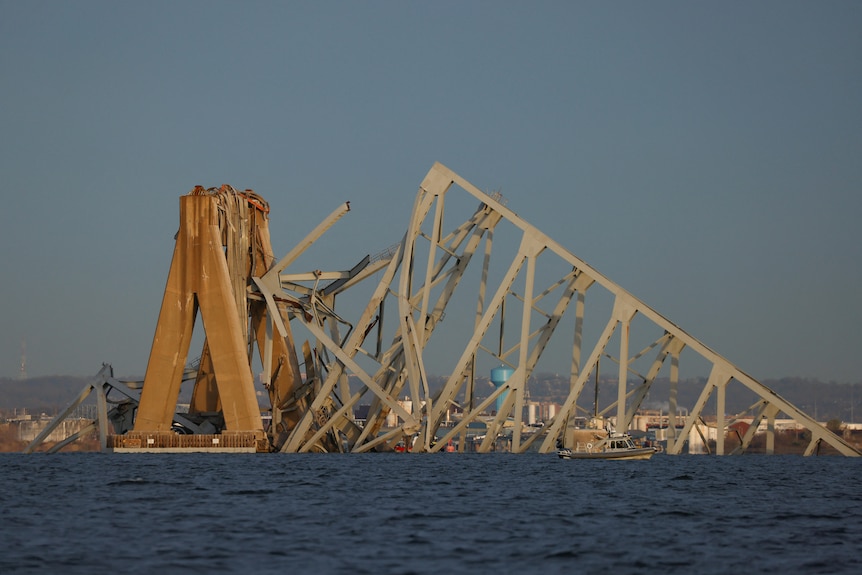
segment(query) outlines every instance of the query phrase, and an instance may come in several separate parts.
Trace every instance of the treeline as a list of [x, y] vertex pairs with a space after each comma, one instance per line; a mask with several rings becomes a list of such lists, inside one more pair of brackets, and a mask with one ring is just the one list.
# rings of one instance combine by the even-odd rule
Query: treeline
[[[764, 380], [760, 382], [804, 412], [822, 422], [836, 419], [846, 422], [862, 421], [862, 383], [848, 383], [822, 382], [816, 379], [787, 377], [776, 380]], [[567, 377], [551, 373], [538, 373], [530, 378], [528, 386], [529, 401], [562, 404], [567, 398], [570, 384]], [[726, 410], [728, 414], [743, 413], [760, 398], [739, 382], [732, 381], [728, 386], [726, 396]], [[690, 409], [694, 407], [707, 382], [707, 378], [693, 378], [679, 382], [677, 393], [677, 403], [680, 408]], [[667, 412], [669, 406], [670, 382], [666, 377], [655, 381], [641, 407], [646, 409]], [[598, 383], [598, 400], [599, 410], [617, 401], [617, 379], [601, 377]], [[589, 380], [579, 398], [579, 406], [589, 411], [594, 410], [595, 380]], [[487, 397], [492, 388], [488, 382], [475, 385], [477, 397]], [[705, 413], [715, 413], [716, 398], [714, 393], [707, 403]], [[632, 391], [641, 381], [629, 381], [627, 388]], [[442, 387], [444, 382], [443, 378], [435, 378], [435, 382]]]
[[80, 393], [90, 380], [90, 377], [60, 376], [47, 376], [35, 378], [21, 379], [0, 378], [0, 416], [11, 417], [14, 412], [24, 409], [28, 413], [35, 415], [42, 413], [53, 415], [68, 406]]
[[[800, 409], [820, 421], [836, 419], [846, 422], [862, 421], [862, 383], [852, 384], [820, 381], [810, 378], [784, 378], [777, 380], [763, 380], [763, 384]], [[47, 376], [25, 379], [0, 378], [0, 417], [8, 418], [24, 409], [27, 413], [55, 415], [74, 400], [89, 381], [90, 377], [60, 376]], [[528, 388], [530, 401], [562, 404], [568, 395], [569, 379], [553, 373], [537, 373], [530, 378]], [[731, 414], [744, 411], [758, 399], [756, 395], [737, 382], [730, 382], [726, 398], [727, 411]], [[706, 382], [705, 377], [681, 381], [678, 387], [678, 405], [683, 408], [693, 408]], [[670, 387], [668, 379], [659, 379], [653, 385], [642, 406], [647, 409], [667, 411]], [[599, 382], [599, 407], [603, 408], [617, 400], [616, 379], [601, 378]], [[593, 410], [594, 382], [589, 381], [580, 397], [579, 405], [586, 410]], [[494, 387], [486, 380], [479, 380], [475, 387], [477, 399], [486, 398]], [[432, 392], [441, 388], [445, 382], [445, 377], [435, 376], [429, 381]], [[715, 396], [707, 404], [706, 413], [715, 413]], [[630, 381], [628, 387], [633, 390], [640, 382]]]

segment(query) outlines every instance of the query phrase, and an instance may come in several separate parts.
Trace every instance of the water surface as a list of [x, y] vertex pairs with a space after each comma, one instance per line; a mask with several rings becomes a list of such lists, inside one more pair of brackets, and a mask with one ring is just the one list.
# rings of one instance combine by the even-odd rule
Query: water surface
[[735, 573], [862, 573], [862, 458], [786, 456], [657, 456], [649, 461], [563, 461], [552, 455], [526, 454], [302, 454], [0, 454], [0, 573], [346, 573]]

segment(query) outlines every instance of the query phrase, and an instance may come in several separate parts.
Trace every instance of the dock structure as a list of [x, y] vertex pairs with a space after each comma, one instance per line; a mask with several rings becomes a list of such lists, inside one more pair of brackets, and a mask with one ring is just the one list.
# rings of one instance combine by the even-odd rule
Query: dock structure
[[[858, 450], [518, 216], [499, 193], [485, 193], [438, 162], [422, 180], [402, 241], [375, 256], [361, 255], [349, 269], [297, 269], [299, 260], [350, 210], [349, 201], [337, 207], [280, 260], [274, 257], [269, 234], [269, 204], [254, 191], [197, 187], [180, 199], [180, 225], [144, 382], [118, 381], [107, 364], [64, 414], [95, 392], [100, 416], [93, 423], [105, 451], [369, 452], [394, 450], [408, 442], [413, 452], [464, 451], [470, 428], [481, 422], [486, 431], [474, 450], [488, 453], [507, 429], [509, 450], [551, 452], [570, 438], [574, 422], [585, 414], [609, 416], [619, 431], [628, 429], [659, 376], [670, 379], [669, 397], [649, 400], [666, 402], [679, 424], [668, 427], [667, 454], [683, 453], [690, 433], [714, 410], [717, 430], [727, 430], [739, 419], [751, 424], [730, 453], [745, 453], [762, 421], [770, 431], [778, 414], [794, 420], [811, 434], [805, 455], [814, 454], [824, 443], [845, 456], [860, 456]], [[549, 363], [559, 365], [562, 356], [568, 365], [569, 393], [560, 409], [540, 428], [526, 431], [524, 416], [533, 374]], [[601, 362], [610, 360], [618, 369], [616, 401], [598, 411], [589, 383]], [[694, 406], [677, 406], [680, 372], [690, 364], [709, 375]], [[199, 360], [188, 364], [189, 349], [198, 314], [206, 334]], [[727, 393], [751, 398], [751, 406], [742, 413], [726, 415]], [[193, 387], [187, 413], [176, 410], [183, 382]], [[262, 418], [254, 378], [257, 371], [268, 401]], [[431, 390], [428, 369], [448, 375], [442, 386]], [[485, 377], [493, 368], [507, 375], [490, 384]], [[369, 406], [361, 423], [354, 419], [354, 411], [360, 404]], [[725, 455], [725, 441], [716, 441], [715, 455]], [[31, 452], [45, 438], [41, 435], [26, 448]], [[451, 406], [458, 406], [459, 418], [451, 419]], [[766, 452], [775, 450], [770, 434]]]

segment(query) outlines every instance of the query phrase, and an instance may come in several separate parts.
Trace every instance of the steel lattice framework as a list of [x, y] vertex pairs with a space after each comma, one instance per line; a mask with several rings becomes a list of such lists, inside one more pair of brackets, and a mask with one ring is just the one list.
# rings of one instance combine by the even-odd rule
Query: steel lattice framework
[[[415, 436], [413, 452], [435, 452], [454, 441], [463, 449], [470, 426], [480, 422], [487, 429], [477, 451], [493, 451], [498, 436], [508, 429], [512, 452], [552, 452], [584, 409], [578, 405], [604, 358], [618, 365], [616, 400], [601, 411], [614, 416], [617, 430], [628, 429], [660, 374], [669, 379], [668, 412], [678, 414], [677, 396], [681, 368], [688, 360], [708, 368], [709, 376], [695, 404], [668, 429], [667, 453], [680, 454], [691, 431], [703, 420], [710, 399], [714, 397], [715, 427], [723, 433], [738, 417], [752, 422], [734, 452], [745, 452], [762, 420], [772, 432], [776, 416], [781, 412], [811, 432], [806, 456], [825, 443], [847, 456], [861, 455], [855, 448], [612, 281], [513, 212], [499, 193], [487, 194], [437, 162], [421, 182], [403, 241], [377, 256], [366, 256], [350, 269], [298, 271], [296, 262], [350, 210], [349, 202], [338, 207], [280, 260], [272, 258], [265, 201], [252, 193], [195, 190], [182, 205], [188, 213], [193, 202], [211, 201], [203, 215], [183, 216], [174, 262], [191, 278], [181, 285], [169, 281], [133, 430], [127, 419], [107, 412], [106, 393], [121, 386], [104, 368], [91, 388], [99, 390], [102, 430], [112, 421], [116, 433], [165, 434], [177, 423], [176, 395], [184, 379], [195, 379], [194, 400], [181, 425], [199, 434], [219, 425], [221, 433], [248, 434], [260, 443], [265, 434], [258, 416], [249, 409], [252, 363], [259, 360], [271, 403], [272, 423], [266, 433], [266, 449], [284, 452], [391, 450], [396, 441]], [[525, 428], [524, 414], [535, 372], [551, 354], [558, 363], [561, 353], [569, 365], [569, 392], [558, 412], [540, 428]], [[190, 330], [200, 306], [208, 336], [199, 362], [190, 373], [185, 366]], [[488, 394], [479, 393], [486, 368], [508, 366], [512, 375]], [[743, 413], [725, 416], [727, 392], [752, 396], [755, 402]], [[201, 257], [193, 242], [182, 239], [209, 233], [209, 249]], [[429, 373], [448, 373], [443, 385], [432, 390]], [[354, 410], [363, 403], [369, 411], [361, 426], [354, 419]], [[309, 337], [297, 353], [295, 335], [302, 331]], [[215, 412], [221, 419], [207, 427], [200, 420]], [[452, 404], [463, 409], [455, 422], [449, 417]], [[467, 205], [467, 219], [449, 215]], [[724, 441], [716, 441], [716, 455], [725, 454]], [[180, 240], [188, 243], [188, 254], [180, 251]], [[352, 303], [336, 312], [336, 301]], [[201, 231], [199, 217], [207, 219], [206, 232]], [[770, 432], [767, 451], [775, 444]], [[126, 399], [135, 396], [123, 387]]]

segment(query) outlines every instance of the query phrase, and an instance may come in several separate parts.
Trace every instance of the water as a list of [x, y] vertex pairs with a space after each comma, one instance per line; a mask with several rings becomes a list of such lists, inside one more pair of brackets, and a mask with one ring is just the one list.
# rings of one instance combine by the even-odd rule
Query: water
[[50, 455], [0, 454], [0, 573], [353, 573], [602, 573], [862, 573], [862, 458], [785, 456], [657, 456], [647, 462], [563, 461], [552, 455], [469, 454], [235, 455], [197, 454], [184, 455], [71, 453]]

